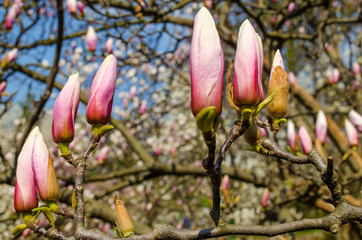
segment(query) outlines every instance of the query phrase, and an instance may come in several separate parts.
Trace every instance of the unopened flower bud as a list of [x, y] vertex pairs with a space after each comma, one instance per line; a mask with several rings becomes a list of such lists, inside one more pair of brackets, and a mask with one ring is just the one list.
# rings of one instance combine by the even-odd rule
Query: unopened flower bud
[[362, 133], [362, 116], [355, 111], [353, 110], [351, 110], [348, 115], [350, 120], [360, 133], [361, 131]]
[[93, 52], [97, 49], [96, 48], [97, 35], [93, 27], [91, 26], [89, 26], [88, 29], [86, 36], [86, 40], [88, 47], [89, 51]]
[[358, 133], [356, 129], [351, 122], [347, 119], [345, 119], [345, 128], [347, 136], [348, 141], [351, 147], [352, 146], [358, 146]]
[[271, 116], [277, 118], [282, 118], [286, 115], [287, 111], [288, 101], [288, 92], [289, 88], [288, 75], [284, 69], [284, 65], [281, 54], [278, 49], [274, 57], [269, 85], [268, 93], [269, 95], [274, 91], [276, 91], [276, 94], [274, 98], [268, 105], [268, 111]]
[[123, 237], [128, 237], [134, 232], [134, 228], [130, 217], [125, 207], [118, 196], [119, 195], [115, 195], [114, 200], [115, 198], [115, 207], [116, 221], [118, 228], [121, 232]]
[[116, 85], [117, 61], [115, 57], [110, 53], [105, 59], [98, 70], [93, 80], [90, 91], [88, 104], [86, 111], [86, 116], [88, 123], [93, 124], [102, 124], [104, 125], [108, 123], [110, 119], [112, 108], [113, 98]]
[[316, 137], [321, 141], [319, 142], [324, 143], [326, 142], [327, 132], [327, 119], [323, 111], [321, 110], [319, 110], [316, 122]]
[[304, 126], [302, 126], [299, 130], [299, 136], [302, 147], [304, 154], [306, 154], [310, 153], [313, 149], [313, 144], [309, 134]]

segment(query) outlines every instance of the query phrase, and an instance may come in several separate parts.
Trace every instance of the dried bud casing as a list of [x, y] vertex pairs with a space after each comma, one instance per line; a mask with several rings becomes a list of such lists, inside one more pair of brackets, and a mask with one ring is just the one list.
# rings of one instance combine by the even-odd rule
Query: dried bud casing
[[128, 237], [134, 232], [134, 228], [130, 217], [127, 211], [127, 210], [121, 201], [118, 195], [115, 195], [114, 199], [115, 201], [115, 207], [116, 221], [118, 228], [121, 232], [123, 237]]
[[288, 75], [280, 66], [277, 66], [272, 74], [272, 76], [269, 85], [268, 94], [269, 96], [273, 90], [277, 91], [277, 92], [273, 100], [268, 105], [268, 110], [269, 114], [273, 117], [279, 118], [283, 118], [286, 114], [287, 113], [288, 99], [288, 92], [289, 88]]

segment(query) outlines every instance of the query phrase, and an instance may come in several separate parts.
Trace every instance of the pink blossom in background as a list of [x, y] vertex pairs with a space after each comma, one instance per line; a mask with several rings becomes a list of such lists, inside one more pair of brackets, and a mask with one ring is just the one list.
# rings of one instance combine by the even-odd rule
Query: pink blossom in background
[[213, 0], [205, 0], [203, 1], [205, 8], [206, 6], [209, 10], [212, 6]]
[[263, 99], [262, 74], [263, 70], [263, 50], [260, 36], [256, 33], [249, 20], [245, 20], [242, 24], [239, 30], [237, 46], [235, 58], [233, 88], [234, 103], [239, 106], [247, 105], [254, 106], [261, 102]]
[[360, 66], [358, 62], [353, 62], [352, 67], [352, 71], [353, 69], [354, 76], [359, 77], [360, 77]]
[[355, 127], [356, 127], [358, 131], [362, 133], [362, 116], [360, 114], [353, 110], [351, 110], [348, 115], [350, 120]]
[[295, 75], [292, 71], [288, 73], [288, 76], [289, 82], [291, 85], [295, 85], [295, 84], [297, 80]]
[[69, 10], [70, 14], [74, 15], [75, 13], [76, 15], [77, 7], [77, 1], [75, 0], [67, 0], [67, 6]]
[[154, 153], [155, 153], [156, 157], [157, 156], [161, 155], [162, 151], [162, 146], [163, 148], [162, 144], [159, 144], [156, 149]]
[[309, 154], [313, 149], [313, 144], [309, 134], [304, 126], [301, 126], [298, 133], [300, 141], [304, 154]]
[[295, 126], [292, 120], [289, 119], [288, 121], [287, 128], [287, 135], [288, 145], [291, 149], [291, 150], [295, 151], [296, 149], [295, 150], [296, 141], [297, 137], [295, 129]]
[[326, 76], [328, 80], [329, 83], [332, 84], [337, 83], [339, 81], [340, 75], [339, 70], [335, 68], [334, 69], [328, 68], [326, 72]]
[[295, 2], [290, 2], [288, 6], [288, 12], [290, 13], [294, 11], [296, 6]]
[[0, 83], [0, 97], [2, 93], [5, 89], [7, 84], [7, 83], [8, 82], [4, 81]]
[[141, 115], [145, 113], [147, 108], [147, 101], [145, 100], [143, 100], [140, 107], [139, 111], [139, 115], [140, 113]]
[[97, 35], [93, 27], [91, 26], [89, 26], [88, 29], [86, 36], [86, 40], [88, 47], [89, 51], [93, 52], [97, 49], [96, 48]]
[[193, 33], [190, 52], [190, 63], [191, 85], [191, 107], [193, 115], [196, 117], [199, 112], [205, 107], [214, 106], [216, 109], [215, 117], [220, 116], [222, 109], [222, 95], [223, 81], [224, 61], [224, 57], [219, 36], [215, 24], [214, 20], [207, 8], [202, 7], [197, 14], [194, 19]]
[[97, 158], [98, 164], [103, 164], [107, 157], [110, 151], [110, 148], [108, 146], [104, 146], [100, 151], [96, 158]]
[[262, 195], [262, 205], [264, 208], [267, 207], [269, 198], [269, 192], [268, 188], [265, 188]]
[[224, 175], [223, 179], [222, 177], [221, 188], [227, 189], [229, 188], [229, 184], [230, 180], [228, 175]]
[[345, 128], [347, 136], [348, 141], [351, 147], [352, 146], [358, 146], [358, 133], [356, 129], [352, 123], [347, 119], [345, 119]]
[[324, 143], [326, 142], [327, 134], [327, 119], [323, 111], [321, 110], [319, 110], [316, 122], [316, 137], [321, 141], [319, 142]]
[[80, 15], [80, 17], [84, 18], [85, 17], [84, 4], [82, 1], [78, 1], [78, 5], [77, 3], [78, 7], [78, 8]]
[[354, 91], [358, 91], [360, 87], [360, 81], [357, 79], [353, 81], [353, 86], [352, 84], [353, 88]]
[[105, 48], [107, 53], [112, 53], [113, 45], [114, 41], [113, 38], [108, 38], [105, 44]]
[[133, 100], [136, 95], [136, 86], [131, 86], [130, 91], [130, 96], [131, 102]]
[[5, 21], [5, 28], [7, 29], [11, 29], [15, 20], [17, 14], [16, 13], [17, 10], [15, 6], [13, 5], [10, 9], [6, 16]]
[[124, 109], [127, 109], [128, 107], [128, 98], [124, 97], [126, 98], [123, 98], [123, 101]]

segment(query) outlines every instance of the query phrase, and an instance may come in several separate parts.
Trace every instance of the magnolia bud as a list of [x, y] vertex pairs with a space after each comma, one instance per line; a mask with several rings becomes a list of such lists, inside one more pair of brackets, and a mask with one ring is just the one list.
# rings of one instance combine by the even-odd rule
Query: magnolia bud
[[316, 137], [321, 141], [319, 142], [324, 143], [326, 142], [327, 132], [327, 119], [323, 111], [321, 110], [319, 110], [316, 122]]
[[215, 108], [215, 117], [217, 117], [221, 114], [222, 108], [223, 70], [224, 72], [224, 57], [219, 36], [213, 19], [209, 11], [204, 7], [202, 7], [195, 17], [194, 22], [193, 33], [190, 52], [191, 93], [191, 107], [193, 115], [196, 117], [201, 110], [207, 107], [214, 106]]
[[345, 119], [345, 128], [347, 136], [348, 141], [351, 147], [352, 146], [358, 146], [358, 133], [356, 129], [351, 122], [347, 119]]
[[349, 117], [349, 118], [353, 124], [357, 129], [360, 132], [362, 132], [362, 116], [355, 111], [353, 110], [351, 110], [348, 115]]
[[115, 198], [115, 207], [116, 221], [118, 228], [121, 232], [123, 237], [128, 237], [134, 232], [134, 228], [130, 217], [127, 211], [127, 210], [119, 198], [118, 195], [115, 195], [114, 200]]
[[288, 100], [288, 92], [289, 88], [288, 75], [286, 72], [285, 73], [283, 59], [278, 49], [274, 57], [269, 85], [268, 93], [269, 95], [274, 91], [276, 91], [276, 95], [275, 95], [273, 100], [268, 104], [268, 112], [272, 117], [281, 118], [285, 116], [287, 112]]
[[93, 80], [90, 91], [88, 104], [86, 111], [86, 116], [88, 123], [93, 124], [102, 124], [104, 125], [108, 123], [111, 115], [112, 106], [114, 93], [116, 85], [117, 61], [115, 57], [111, 53], [105, 59], [98, 70]]
[[67, 82], [59, 94], [55, 102], [53, 111], [52, 134], [53, 141], [56, 143], [63, 142], [71, 142], [74, 137], [74, 126], [79, 104], [80, 100], [80, 84], [79, 75], [77, 71], [69, 77]]
[[306, 154], [310, 153], [313, 149], [313, 146], [312, 141], [305, 127], [303, 125], [299, 130], [299, 136], [303, 151]]
[[245, 20], [240, 27], [238, 37], [234, 68], [235, 66], [233, 85], [233, 101], [237, 106], [241, 106], [245, 105], [254, 106], [261, 102], [263, 99], [262, 74], [263, 70], [263, 50], [260, 36], [256, 33], [249, 20]]
[[93, 27], [91, 26], [89, 26], [88, 29], [86, 36], [86, 40], [88, 47], [89, 51], [93, 52], [97, 49], [96, 48], [97, 35]]

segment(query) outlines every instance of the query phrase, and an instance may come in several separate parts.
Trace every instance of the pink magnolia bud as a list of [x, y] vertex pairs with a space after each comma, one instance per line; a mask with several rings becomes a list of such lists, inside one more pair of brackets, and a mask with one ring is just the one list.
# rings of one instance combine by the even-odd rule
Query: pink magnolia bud
[[84, 18], [85, 17], [84, 4], [82, 1], [79, 1], [77, 5], [78, 5], [78, 9], [80, 14], [80, 17]]
[[128, 107], [128, 98], [123, 98], [123, 101], [124, 109], [127, 109]]
[[77, 10], [77, 1], [75, 0], [67, 0], [67, 6], [69, 10], [70, 14], [75, 15]]
[[86, 116], [88, 123], [93, 124], [99, 123], [102, 124], [107, 124], [110, 118], [112, 107], [114, 93], [116, 85], [117, 61], [115, 57], [110, 53], [105, 59], [98, 70], [93, 80], [92, 85], [90, 90], [89, 99], [86, 111]]
[[349, 144], [352, 146], [357, 146], [358, 144], [358, 133], [356, 129], [351, 122], [347, 119], [345, 119], [345, 128]]
[[353, 90], [356, 91], [358, 91], [360, 87], [361, 84], [360, 83], [359, 79], [355, 79], [353, 82], [353, 86], [352, 84], [353, 88]]
[[113, 46], [113, 42], [114, 42], [113, 38], [108, 38], [105, 44], [105, 48], [107, 53], [112, 53]]
[[2, 93], [5, 89], [7, 84], [7, 83], [8, 82], [4, 81], [0, 83], [0, 97]]
[[302, 147], [304, 153], [307, 154], [311, 152], [313, 148], [313, 144], [311, 139], [305, 127], [303, 125], [299, 130], [299, 136]]
[[249, 20], [245, 20], [241, 26], [239, 32], [236, 52], [235, 61], [235, 69], [234, 73], [233, 90], [234, 103], [239, 106], [245, 105], [249, 105], [253, 106], [259, 104], [263, 99], [262, 77], [263, 65], [263, 53], [262, 44], [260, 36], [256, 33]]
[[145, 113], [147, 108], [147, 101], [145, 100], [143, 100], [140, 107], [139, 112], [141, 115]]
[[358, 62], [354, 62], [352, 65], [352, 69], [354, 74], [356, 77], [360, 75], [360, 66]]
[[295, 126], [292, 120], [288, 120], [287, 129], [287, 134], [288, 146], [292, 149], [290, 150], [296, 151], [295, 147], [296, 145], [296, 141], [297, 137], [295, 129]]
[[274, 69], [278, 66], [281, 66], [282, 69], [285, 70], [285, 68], [282, 56], [279, 50], [280, 49], [278, 49], [275, 54], [273, 59], [270, 75], [270, 80], [272, 77], [272, 73], [276, 70]]
[[130, 96], [131, 102], [133, 100], [136, 95], [136, 86], [131, 86], [130, 91]]
[[80, 84], [79, 75], [77, 71], [69, 77], [67, 82], [59, 94], [55, 102], [53, 111], [52, 134], [53, 141], [56, 143], [63, 142], [72, 142], [74, 138], [74, 125], [77, 113], [80, 100]]
[[295, 85], [296, 81], [297, 81], [296, 78], [295, 74], [293, 72], [289, 72], [288, 77], [290, 85]]
[[230, 180], [228, 175], [224, 175], [224, 176], [221, 183], [221, 188], [226, 189], [228, 189]]
[[91, 26], [89, 26], [88, 29], [86, 36], [86, 40], [89, 50], [89, 51], [93, 52], [97, 49], [96, 48], [97, 35], [93, 27]]
[[36, 136], [39, 131], [39, 127], [35, 127], [31, 132], [27, 138], [24, 144], [18, 158], [18, 162], [16, 170], [15, 189], [14, 200], [14, 204], [15, 210], [19, 212], [30, 211], [34, 208], [38, 206], [38, 202], [35, 183], [34, 180], [34, 175], [33, 171], [32, 162], [33, 157], [38, 157], [39, 154], [44, 154], [41, 149], [39, 144], [39, 140]]
[[340, 77], [340, 74], [338, 69], [334, 68], [335, 69], [328, 68], [326, 72], [326, 75], [329, 83], [332, 84], [337, 83]]
[[294, 11], [296, 6], [295, 2], [290, 2], [288, 6], [288, 11], [289, 13]]
[[12, 49], [12, 50], [8, 52], [8, 60], [9, 62], [13, 62], [16, 58], [17, 56], [18, 50], [19, 49], [16, 48]]
[[263, 192], [262, 199], [262, 205], [264, 208], [267, 207], [268, 202], [269, 198], [269, 192], [268, 188], [265, 188]]
[[221, 114], [222, 108], [222, 95], [223, 81], [224, 57], [219, 36], [213, 19], [209, 11], [204, 7], [202, 7], [195, 17], [194, 22], [193, 33], [190, 52], [190, 63], [191, 85], [191, 107], [193, 115], [196, 117], [199, 112], [205, 107], [214, 106], [216, 109], [215, 117], [217, 117]]
[[360, 132], [362, 132], [362, 116], [355, 111], [353, 110], [352, 109], [349, 113], [349, 118], [353, 124], [357, 129]]
[[32, 164], [34, 173], [34, 178], [38, 191], [40, 199], [44, 202], [54, 201], [55, 202], [59, 200], [60, 194], [59, 186], [58, 186], [54, 168], [50, 154], [44, 141], [41, 133], [37, 127], [32, 131], [35, 131], [34, 138], [34, 142], [32, 154], [31, 156], [32, 160]]
[[159, 144], [156, 149], [154, 153], [155, 153], [156, 157], [157, 156], [161, 155], [162, 151], [162, 144]]
[[337, 83], [338, 82], [340, 77], [340, 73], [338, 69], [336, 67], [333, 71], [333, 75], [334, 83]]
[[319, 142], [324, 143], [326, 142], [327, 134], [327, 119], [323, 111], [321, 110], [319, 110], [316, 122], [316, 137], [321, 141]]
[[15, 20], [15, 19], [17, 15], [17, 8], [14, 4], [10, 9], [6, 16], [5, 21], [5, 28], [7, 29], [11, 29]]

